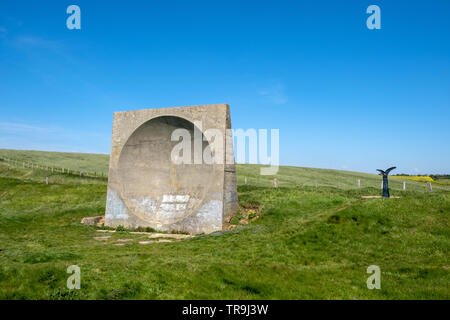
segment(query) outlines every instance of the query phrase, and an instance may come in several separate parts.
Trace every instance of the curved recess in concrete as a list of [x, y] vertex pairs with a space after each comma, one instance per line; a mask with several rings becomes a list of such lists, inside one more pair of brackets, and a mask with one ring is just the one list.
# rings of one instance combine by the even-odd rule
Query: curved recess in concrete
[[[133, 213], [128, 219], [129, 224], [137, 226], [148, 226], [161, 230], [170, 230], [172, 225], [183, 224], [183, 220], [189, 220], [190, 216], [200, 211], [202, 207], [215, 205], [204, 201], [214, 177], [214, 169], [212, 164], [194, 164], [194, 153], [199, 152], [203, 153], [209, 145], [198, 128], [191, 122], [183, 118], [174, 116], [160, 116], [145, 122], [132, 133], [124, 145], [120, 153], [118, 163], [118, 176], [120, 183], [120, 196], [128, 213]], [[174, 164], [171, 158], [172, 149], [181, 141], [170, 141], [173, 131], [181, 128], [190, 133], [191, 157], [191, 164]], [[194, 150], [194, 131], [202, 136], [202, 145], [201, 150]]]

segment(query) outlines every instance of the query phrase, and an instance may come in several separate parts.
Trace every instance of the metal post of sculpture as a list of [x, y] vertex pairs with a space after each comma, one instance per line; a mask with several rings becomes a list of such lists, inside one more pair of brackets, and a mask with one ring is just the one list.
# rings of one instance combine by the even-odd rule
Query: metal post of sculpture
[[388, 197], [390, 197], [388, 185], [388, 176], [389, 172], [395, 169], [397, 167], [391, 167], [384, 171], [380, 169], [377, 169], [377, 171], [379, 171], [383, 178], [383, 186], [382, 197], [390, 198]]

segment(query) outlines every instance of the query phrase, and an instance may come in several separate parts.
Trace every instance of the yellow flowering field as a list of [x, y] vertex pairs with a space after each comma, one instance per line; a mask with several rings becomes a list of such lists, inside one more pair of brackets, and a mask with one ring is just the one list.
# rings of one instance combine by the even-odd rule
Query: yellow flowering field
[[410, 180], [418, 182], [435, 182], [431, 177], [427, 176], [392, 176], [392, 177], [405, 180]]

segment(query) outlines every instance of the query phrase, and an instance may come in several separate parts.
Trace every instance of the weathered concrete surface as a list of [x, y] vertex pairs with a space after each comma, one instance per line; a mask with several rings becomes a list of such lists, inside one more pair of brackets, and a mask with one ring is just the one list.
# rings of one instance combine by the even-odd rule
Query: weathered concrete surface
[[[108, 187], [105, 220], [105, 226], [117, 227], [121, 225], [127, 228], [148, 227], [164, 231], [181, 231], [193, 234], [208, 233], [223, 229], [238, 210], [233, 145], [232, 134], [225, 129], [231, 129], [231, 124], [229, 106], [225, 104], [153, 109], [114, 113]], [[217, 129], [223, 134], [222, 153], [215, 153], [224, 158], [212, 163], [195, 163], [194, 137], [198, 134], [203, 135], [209, 129]], [[179, 141], [171, 141], [171, 136], [175, 129], [186, 129], [191, 134], [192, 156], [192, 164], [177, 164], [172, 161], [171, 156], [172, 151]], [[216, 141], [205, 138], [200, 147], [201, 154]]]

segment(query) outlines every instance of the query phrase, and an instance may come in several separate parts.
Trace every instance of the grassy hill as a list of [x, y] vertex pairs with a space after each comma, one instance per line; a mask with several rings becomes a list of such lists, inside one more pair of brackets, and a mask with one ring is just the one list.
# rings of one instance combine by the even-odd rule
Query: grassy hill
[[[361, 199], [361, 195], [380, 195], [380, 176], [342, 171], [303, 168], [281, 167], [278, 176], [280, 188], [271, 187], [272, 177], [258, 177], [258, 166], [238, 165], [239, 200], [242, 212], [248, 207], [257, 208], [260, 218], [233, 231], [170, 243], [138, 244], [146, 236], [123, 231], [116, 232], [106, 241], [96, 241], [98, 227], [86, 226], [80, 223], [82, 217], [104, 214], [106, 197], [106, 180], [56, 173], [14, 165], [0, 161], [0, 299], [449, 299], [450, 263], [450, 194], [444, 186], [433, 188], [433, 192], [425, 192], [425, 183], [408, 182], [408, 190], [403, 193], [394, 181], [392, 193], [399, 199]], [[41, 152], [30, 154], [2, 150], [18, 160], [27, 154], [30, 161], [64, 163], [67, 167], [96, 170], [107, 167], [108, 157], [104, 155], [88, 155], [85, 160], [81, 154], [59, 154], [56, 158]], [[67, 269], [71, 264], [81, 267], [81, 290], [66, 289]], [[378, 265], [381, 270], [381, 290], [369, 290], [366, 285], [368, 265]], [[113, 245], [119, 239], [132, 239], [123, 246]], [[356, 189], [356, 179], [361, 179], [361, 189]], [[48, 186], [43, 182], [46, 176], [50, 176]], [[93, 167], [80, 167], [90, 162]]]
[[[341, 189], [357, 189], [357, 183], [359, 179], [361, 187], [365, 188], [369, 187], [381, 189], [381, 176], [374, 174], [337, 170], [297, 167], [281, 166], [276, 176], [279, 182], [279, 187], [298, 187], [302, 186], [333, 187]], [[30, 162], [44, 166], [70, 169], [74, 171], [93, 172], [103, 173], [107, 176], [109, 163], [109, 155], [99, 154], [70, 153], [56, 152], [12, 150], [0, 149], [0, 156], [19, 161], [16, 166], [22, 166], [23, 162]], [[254, 185], [264, 187], [269, 187], [273, 185], [274, 176], [260, 176], [260, 165], [237, 164], [236, 168], [237, 172], [237, 181], [239, 185], [244, 185], [246, 179], [248, 185]], [[390, 188], [394, 190], [402, 190], [403, 181], [407, 181], [407, 190], [416, 191], [427, 191], [426, 183], [398, 178], [394, 176], [390, 180]], [[434, 187], [440, 190], [450, 190], [450, 186], [436, 184]], [[30, 177], [37, 174], [42, 179], [50, 175], [44, 172], [38, 173], [29, 173]], [[59, 173], [54, 175], [61, 183]]]
[[27, 150], [18, 150], [0, 149], [0, 157], [6, 157], [11, 159], [18, 160], [20, 166], [24, 162], [30, 162], [37, 164], [53, 167], [63, 168], [86, 172], [97, 172], [106, 174], [108, 173], [109, 159], [109, 155], [99, 154], [74, 153], [60, 152], [33, 151]]

